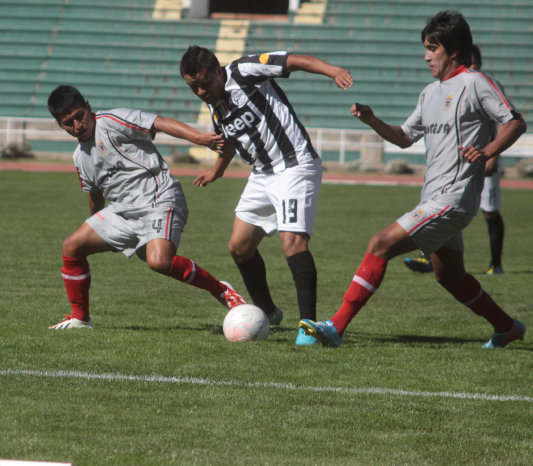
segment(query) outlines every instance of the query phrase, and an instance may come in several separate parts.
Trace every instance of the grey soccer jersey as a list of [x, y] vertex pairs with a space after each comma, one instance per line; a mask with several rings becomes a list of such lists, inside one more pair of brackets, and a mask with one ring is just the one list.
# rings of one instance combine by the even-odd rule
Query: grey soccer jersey
[[172, 206], [175, 201], [177, 193], [181, 191], [178, 181], [171, 176], [167, 165], [153, 143], [151, 129], [157, 115], [136, 110], [120, 108], [112, 110], [97, 112], [94, 139], [78, 144], [73, 156], [83, 191], [101, 190], [104, 197], [113, 204], [116, 211], [142, 210], [167, 204]]
[[494, 121], [501, 125], [512, 119], [516, 111], [503, 92], [485, 74], [460, 66], [448, 80], [432, 82], [420, 94], [417, 107], [402, 126], [402, 130], [415, 142], [424, 136], [426, 151], [426, 169], [424, 185], [420, 201], [435, 200], [471, 215], [475, 215], [478, 209], [484, 180], [484, 165], [480, 162], [468, 163], [461, 157], [458, 147], [472, 145], [478, 148], [483, 148], [491, 141], [494, 125]]
[[273, 78], [290, 76], [286, 67], [288, 52], [279, 51], [257, 55], [247, 56], [234, 61], [225, 67], [225, 86], [222, 99], [216, 105], [209, 105], [215, 129], [223, 134], [234, 146], [241, 157], [247, 162], [254, 165], [254, 171], [269, 173], [280, 172], [287, 168], [309, 162], [319, 157], [312, 145], [308, 134], [296, 115], [288, 99]]

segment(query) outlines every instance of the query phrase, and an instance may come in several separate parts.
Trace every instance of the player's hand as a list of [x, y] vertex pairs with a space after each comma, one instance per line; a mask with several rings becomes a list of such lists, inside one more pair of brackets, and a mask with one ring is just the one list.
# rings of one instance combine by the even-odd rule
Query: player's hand
[[356, 103], [352, 105], [350, 110], [353, 117], [360, 119], [364, 124], [369, 124], [370, 120], [375, 116], [372, 110], [369, 106], [363, 105], [359, 103]]
[[224, 142], [223, 136], [217, 133], [213, 132], [206, 132], [199, 135], [198, 145], [203, 145], [218, 153], [222, 153], [222, 149]]
[[216, 173], [215, 170], [210, 170], [203, 172], [197, 176], [193, 182], [193, 185], [196, 186], [200, 187], [204, 187], [209, 183], [213, 182], [214, 181], [219, 177]]
[[483, 150], [478, 149], [472, 145], [465, 147], [459, 146], [458, 148], [462, 157], [469, 163], [473, 163], [477, 161], [485, 162], [489, 159], [489, 155], [485, 154]]
[[354, 82], [349, 70], [344, 69], [339, 67], [339, 71], [335, 74], [334, 78], [336, 85], [340, 88], [344, 90], [346, 90], [352, 87]]

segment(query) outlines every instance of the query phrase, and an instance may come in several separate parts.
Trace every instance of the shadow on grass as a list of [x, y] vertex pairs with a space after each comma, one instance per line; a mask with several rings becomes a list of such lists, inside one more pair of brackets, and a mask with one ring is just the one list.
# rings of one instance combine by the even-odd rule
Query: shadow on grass
[[456, 344], [485, 343], [486, 339], [472, 339], [452, 337], [442, 336], [407, 335], [400, 335], [378, 336], [372, 335], [369, 339], [385, 343], [421, 344], [449, 344], [451, 343]]
[[[488, 337], [484, 339], [476, 338], [463, 338], [444, 336], [405, 335], [385, 335], [366, 334], [364, 337], [367, 343], [378, 342], [385, 344], [404, 344], [407, 346], [428, 346], [451, 345], [479, 344], [480, 348], [488, 339]], [[521, 341], [517, 341], [515, 344], [511, 343], [504, 349], [517, 349], [529, 351], [533, 351], [531, 344], [524, 348]], [[354, 344], [361, 343], [361, 339], [357, 335], [343, 340], [343, 344]], [[361, 336], [364, 334], [358, 334]]]
[[[157, 326], [150, 327], [148, 326], [136, 325], [116, 326], [104, 327], [107, 329], [133, 331], [158, 331], [165, 330], [170, 331], [175, 330], [197, 332], [203, 332], [207, 331], [216, 334], [223, 335], [223, 329], [221, 325], [207, 324], [203, 324], [195, 327], [181, 326], [180, 325], [163, 327]], [[287, 333], [285, 332], [295, 333], [296, 329], [283, 327], [270, 327], [270, 334], [279, 333]]]
[[[486, 342], [488, 338], [483, 339], [475, 338], [463, 338], [443, 336], [407, 335], [378, 335], [377, 334], [359, 333], [344, 335], [342, 347], [363, 345], [367, 346], [377, 342], [384, 345], [391, 344], [403, 344], [407, 346], [433, 346], [454, 344], [458, 345], [473, 344], [479, 344], [480, 348]], [[132, 331], [144, 331], [149, 332], [165, 330], [170, 331], [209, 332], [216, 335], [223, 335], [223, 329], [221, 325], [207, 324], [195, 326], [179, 326], [181, 325], [162, 327], [152, 327], [136, 325], [132, 325], [111, 327], [105, 327], [106, 329]], [[270, 334], [280, 336], [287, 333], [295, 334], [296, 329], [291, 327], [271, 327]], [[512, 343], [505, 349], [519, 349], [529, 351], [533, 351], [533, 346], [524, 347], [523, 344], [519, 347]]]

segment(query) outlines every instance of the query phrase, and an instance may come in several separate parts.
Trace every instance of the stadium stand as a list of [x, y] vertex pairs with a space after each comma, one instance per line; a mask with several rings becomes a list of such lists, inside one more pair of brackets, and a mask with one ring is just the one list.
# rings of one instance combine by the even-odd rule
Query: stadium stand
[[431, 78], [423, 59], [420, 32], [427, 18], [443, 8], [460, 10], [472, 26], [475, 41], [482, 46], [484, 69], [503, 83], [508, 94], [523, 112], [529, 128], [533, 128], [533, 29], [533, 5], [530, 0], [503, 2], [496, 0], [449, 0], [444, 4], [439, 0], [314, 0], [301, 3], [300, 11], [287, 17], [287, 22], [258, 20], [243, 21], [236, 26], [224, 19], [190, 19], [180, 0], [33, 0], [5, 0], [0, 3], [0, 117], [49, 117], [46, 107], [47, 94], [58, 84], [69, 83], [80, 87], [95, 109], [122, 106], [138, 107], [193, 123], [203, 120], [201, 103], [189, 90], [179, 75], [179, 58], [190, 44], [199, 44], [212, 49], [224, 57], [282, 49], [304, 54], [308, 53], [350, 69], [355, 80], [355, 87], [345, 94], [321, 76], [298, 73], [281, 83], [305, 125], [317, 128], [362, 129], [363, 125], [349, 116], [348, 107], [354, 100], [372, 105], [377, 114], [393, 124], [400, 124], [414, 107], [419, 91]]

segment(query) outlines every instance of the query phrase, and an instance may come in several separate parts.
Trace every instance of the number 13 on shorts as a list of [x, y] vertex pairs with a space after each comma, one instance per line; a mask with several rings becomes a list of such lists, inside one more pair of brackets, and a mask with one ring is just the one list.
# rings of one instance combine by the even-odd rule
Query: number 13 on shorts
[[297, 199], [285, 199], [282, 201], [283, 217], [283, 224], [292, 223], [297, 223], [298, 219], [297, 212], [297, 207], [298, 203]]

